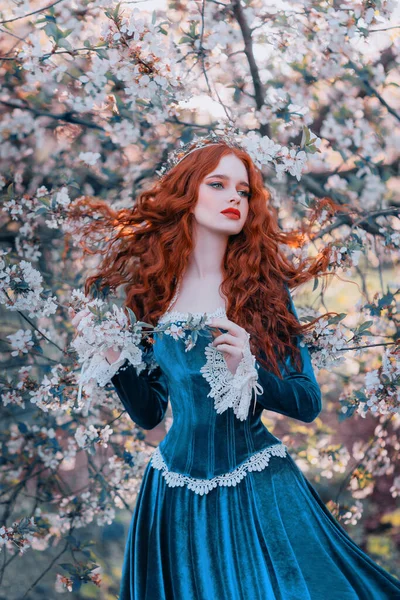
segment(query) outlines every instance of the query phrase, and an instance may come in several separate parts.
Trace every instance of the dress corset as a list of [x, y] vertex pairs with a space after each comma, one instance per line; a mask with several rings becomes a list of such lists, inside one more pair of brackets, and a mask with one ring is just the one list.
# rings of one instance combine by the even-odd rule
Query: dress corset
[[[154, 332], [154, 342], [146, 357], [150, 359], [151, 369], [138, 372], [126, 352], [112, 365], [105, 365], [101, 374], [102, 383], [109, 377], [133, 422], [146, 429], [152, 429], [162, 421], [169, 403], [172, 409], [173, 423], [165, 437], [152, 454], [151, 465], [160, 470], [169, 486], [185, 486], [199, 494], [206, 494], [216, 486], [235, 486], [250, 471], [261, 470], [267, 468], [271, 456], [287, 457], [287, 447], [266, 428], [261, 419], [262, 410], [267, 409], [309, 423], [317, 417], [321, 410], [321, 391], [315, 377], [308, 348], [297, 335], [296, 342], [300, 352], [302, 367], [300, 371], [295, 368], [289, 356], [281, 366], [281, 378], [264, 368], [252, 354], [248, 341], [243, 348], [243, 357], [234, 374], [230, 372], [221, 351], [212, 345], [213, 337], [210, 329], [201, 327], [194, 331], [188, 321], [189, 313], [167, 312], [159, 321], [160, 325], [166, 325], [163, 330]], [[208, 315], [206, 321], [215, 316], [226, 318], [225, 309], [221, 308], [214, 313], [191, 313], [191, 324], [199, 323], [203, 315]], [[288, 291], [289, 306], [297, 318], [293, 302]]]
[[213, 398], [209, 397], [210, 385], [200, 371], [206, 361], [205, 348], [213, 339], [209, 330], [205, 330], [206, 335], [197, 339], [195, 347], [185, 352], [184, 341], [165, 335], [155, 334], [153, 347], [155, 359], [167, 378], [170, 402], [173, 416], [173, 423], [166, 436], [158, 447], [169, 471], [197, 478], [208, 479], [232, 471], [246, 461], [252, 455], [272, 445], [281, 443], [279, 439], [272, 435], [261, 421], [263, 406], [257, 405], [254, 414], [252, 408], [246, 420], [240, 421], [230, 409], [219, 414], [215, 411]]

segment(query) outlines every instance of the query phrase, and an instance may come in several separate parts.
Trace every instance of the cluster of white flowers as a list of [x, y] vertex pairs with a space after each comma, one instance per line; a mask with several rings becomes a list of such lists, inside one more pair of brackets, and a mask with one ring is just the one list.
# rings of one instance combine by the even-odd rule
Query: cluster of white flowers
[[11, 266], [6, 264], [4, 260], [0, 257], [0, 303], [5, 305], [9, 311], [27, 311], [30, 317], [41, 316], [48, 316], [54, 314], [57, 309], [57, 300], [55, 296], [44, 296], [44, 289], [42, 285], [43, 278], [39, 271], [33, 268], [30, 262], [23, 260], [19, 263]]
[[[136, 99], [153, 101], [157, 106], [164, 96], [168, 100], [172, 90], [176, 95], [176, 90], [180, 85], [179, 64], [174, 64], [170, 56], [171, 46], [168, 39], [159, 34], [159, 26], [153, 23], [135, 7], [128, 17], [121, 13], [121, 22], [117, 28], [114, 22], [110, 20], [103, 23], [101, 29], [103, 38], [106, 39], [109, 47], [104, 49], [101, 56], [95, 55], [92, 61], [92, 68], [86, 71], [79, 79], [84, 88], [84, 93], [80, 96], [69, 93], [68, 100], [73, 110], [83, 112], [89, 110], [106, 102], [108, 93], [108, 79], [110, 75], [123, 84], [127, 106], [131, 103], [136, 103]], [[148, 69], [143, 69], [143, 65], [147, 65]]]
[[80, 152], [78, 158], [87, 164], [87, 165], [94, 166], [100, 157], [102, 155], [98, 152]]
[[346, 269], [346, 273], [350, 275], [352, 272], [351, 268], [358, 265], [360, 257], [362, 254], [362, 250], [358, 248], [352, 248], [345, 245], [332, 245], [330, 255], [330, 266], [345, 268]]
[[372, 173], [370, 169], [366, 167], [359, 169], [356, 174], [356, 177], [362, 179], [364, 185], [361, 193], [359, 196], [359, 202], [364, 211], [373, 210], [377, 208], [387, 208], [386, 188], [386, 184], [378, 174]]
[[1, 393], [0, 397], [4, 406], [6, 406], [9, 404], [19, 406], [22, 408], [25, 408], [25, 403], [21, 395], [15, 390], [11, 390], [6, 392]]
[[356, 411], [364, 418], [369, 411], [374, 414], [388, 414], [395, 413], [400, 414], [400, 361], [397, 355], [395, 354], [387, 347], [382, 356], [382, 364], [381, 368], [370, 371], [365, 374], [365, 395], [367, 399], [359, 404]]
[[37, 449], [37, 453], [43, 464], [47, 468], [49, 468], [54, 471], [58, 468], [63, 459], [63, 453], [60, 451], [54, 452], [54, 449], [50, 447], [46, 448], [40, 445], [39, 445]]
[[[265, 164], [272, 163], [275, 167], [277, 179], [282, 180], [284, 172], [288, 172], [293, 176], [300, 180], [307, 163], [307, 153], [303, 150], [299, 148], [288, 148], [277, 143], [267, 136], [261, 136], [254, 131], [251, 131], [243, 136], [241, 143], [251, 157], [256, 166], [260, 168]], [[321, 142], [320, 138], [312, 134], [310, 130], [306, 129], [307, 133], [307, 141], [305, 144], [310, 152], [314, 152], [319, 146]]]
[[52, 365], [51, 371], [49, 375], [45, 374], [40, 384], [36, 386], [34, 390], [28, 388], [28, 393], [30, 397], [30, 402], [34, 404], [44, 412], [59, 412], [57, 411], [67, 412], [74, 407], [74, 396], [67, 391], [65, 384], [68, 377], [71, 386], [75, 386], [76, 382], [75, 378], [70, 375], [70, 369], [60, 364]]
[[[324, 121], [320, 132], [322, 137], [332, 141], [345, 155], [352, 155], [356, 147], [358, 153], [364, 156], [374, 156], [378, 154], [380, 149], [376, 134], [372, 126], [365, 118], [362, 113], [359, 118], [354, 119], [350, 117], [346, 118], [342, 122], [336, 119], [330, 112]], [[346, 97], [346, 113], [352, 108], [348, 105]]]
[[14, 334], [10, 334], [6, 336], [10, 341], [12, 349], [11, 354], [13, 356], [17, 356], [21, 354], [27, 354], [34, 345], [34, 341], [32, 339], [32, 329], [18, 329]]
[[103, 125], [112, 142], [122, 147], [127, 147], [131, 145], [136, 144], [139, 142], [141, 134], [139, 125], [136, 124], [126, 119], [123, 119], [118, 122], [108, 122]]
[[[375, 483], [372, 477], [377, 477], [394, 474], [395, 463], [391, 459], [388, 449], [390, 445], [389, 443], [387, 430], [382, 427], [380, 422], [374, 430], [375, 443], [371, 448], [368, 440], [366, 443], [360, 440], [353, 443], [352, 454], [355, 460], [360, 462], [360, 468], [353, 473], [350, 483], [350, 488], [355, 498], [365, 498], [373, 492]], [[397, 439], [395, 443], [398, 447]]]
[[54, 588], [57, 593], [62, 593], [66, 591], [72, 592], [73, 588], [73, 583], [72, 579], [57, 572], [56, 576], [55, 585], [54, 583]]
[[[338, 365], [344, 362], [346, 357], [346, 353], [347, 341], [345, 328], [341, 323], [329, 324], [329, 317], [319, 320], [315, 325], [313, 332], [305, 334], [303, 339], [300, 343], [312, 346], [314, 345], [318, 348], [312, 352], [311, 357], [313, 367], [318, 370], [323, 368], [327, 369], [334, 365]], [[299, 316], [302, 314], [299, 310]]]
[[[6, 443], [9, 453], [14, 455], [23, 453], [26, 457], [39, 459], [45, 467], [55, 471], [64, 459], [72, 456], [76, 451], [74, 442], [71, 440], [73, 445], [69, 444], [66, 450], [61, 449], [57, 439], [54, 428], [41, 427], [35, 424], [31, 425], [25, 424], [17, 426], [14, 422], [10, 427], [10, 436]], [[4, 481], [13, 481], [17, 474], [14, 470], [14, 473], [2, 474]]]
[[341, 519], [345, 525], [356, 525], [358, 521], [359, 521], [363, 514], [363, 503], [359, 500], [355, 500], [355, 504], [347, 508], [346, 512], [342, 513]]
[[47, 216], [45, 223], [49, 228], [57, 230], [64, 227], [67, 216], [67, 210], [71, 203], [71, 200], [67, 186], [63, 186], [53, 194], [48, 207]]
[[11, 551], [18, 547], [20, 555], [24, 554], [28, 548], [30, 548], [34, 539], [34, 534], [37, 529], [37, 524], [35, 521], [34, 516], [30, 517], [24, 517], [18, 520], [14, 521], [10, 527], [0, 526], [0, 552], [4, 546]]
[[278, 130], [283, 138], [293, 137], [301, 131], [302, 127], [310, 125], [314, 121], [310, 108], [306, 106], [307, 98], [304, 98], [304, 90], [295, 89], [290, 89], [276, 88], [269, 85], [264, 97], [264, 103], [260, 110], [255, 110], [254, 115], [257, 119], [259, 123], [265, 125], [276, 119], [278, 126]]
[[321, 468], [320, 475], [328, 479], [331, 479], [335, 473], [344, 473], [351, 457], [349, 452], [345, 446], [341, 445], [333, 445], [330, 440], [332, 436], [328, 435], [323, 435], [314, 446], [307, 448], [307, 452], [302, 452], [302, 462], [304, 466], [304, 458], [310, 465]]
[[[32, 262], [37, 262], [42, 255], [41, 246], [37, 240], [38, 236], [37, 231], [40, 225], [38, 216], [43, 210], [45, 200], [40, 200], [50, 193], [45, 186], [41, 186], [36, 190], [36, 194], [32, 197], [25, 194], [17, 200], [12, 196], [9, 200], [3, 203], [3, 211], [8, 213], [11, 219], [19, 222], [19, 226], [15, 241], [18, 256]], [[14, 185], [18, 185], [18, 177], [14, 177]]]
[[109, 439], [113, 431], [108, 424], [104, 427], [96, 427], [92, 424], [87, 428], [81, 425], [77, 427], [75, 434], [75, 438], [80, 448], [85, 448], [90, 445], [94, 441], [107, 448]]
[[393, 245], [396, 249], [400, 249], [400, 231], [391, 231], [387, 229], [384, 227], [380, 227], [379, 229], [380, 233], [382, 233], [384, 237], [384, 245], [386, 246], [393, 247]]
[[[95, 488], [77, 495], [72, 495], [61, 499], [59, 504], [58, 525], [61, 533], [68, 533], [71, 525], [76, 529], [84, 527], [93, 522], [95, 517], [98, 526], [102, 526], [106, 524], [112, 524], [115, 518], [115, 509], [110, 503], [102, 502], [100, 498], [100, 490]], [[76, 509], [76, 502], [77, 498], [79, 502], [79, 513]]]
[[[3, 203], [2, 210], [8, 214], [12, 220], [19, 221], [19, 227], [15, 240], [18, 256], [32, 262], [37, 261], [42, 256], [41, 247], [37, 240], [37, 231], [40, 226], [40, 221], [37, 216], [45, 216], [44, 223], [51, 229], [62, 229], [67, 231], [68, 223], [68, 209], [71, 203], [68, 187], [64, 186], [51, 192], [44, 186], [40, 186], [33, 196], [24, 195], [17, 200], [13, 197]], [[16, 185], [18, 179], [16, 176], [14, 182]], [[3, 250], [1, 254], [6, 254]]]
[[129, 503], [134, 502], [140, 487], [141, 479], [154, 449], [143, 442], [136, 441], [129, 453], [125, 451], [125, 460], [116, 455], [108, 457], [108, 469], [109, 467], [108, 481], [114, 488], [119, 490], [118, 494], [114, 494], [114, 503], [117, 508], [124, 508], [124, 502]]
[[[142, 338], [142, 328], [136, 324], [131, 324], [123, 309], [113, 304], [110, 311], [106, 302], [98, 298], [91, 300], [82, 296], [78, 290], [73, 290], [72, 298], [79, 302], [82, 310], [86, 309], [87, 311], [80, 321], [77, 327], [77, 335], [71, 344], [78, 355], [78, 361], [83, 365], [78, 378], [79, 385], [78, 398], [79, 404], [83, 385], [94, 379], [102, 387], [108, 383], [113, 375], [127, 358], [131, 364], [137, 367], [138, 373], [145, 367], [142, 357], [142, 350], [139, 346]], [[111, 364], [105, 359], [104, 355], [109, 348], [120, 352], [118, 360]]]

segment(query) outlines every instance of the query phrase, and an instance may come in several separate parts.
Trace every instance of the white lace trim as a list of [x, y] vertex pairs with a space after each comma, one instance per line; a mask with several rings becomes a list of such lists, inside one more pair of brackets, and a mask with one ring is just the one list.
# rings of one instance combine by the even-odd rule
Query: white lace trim
[[187, 321], [190, 315], [199, 320], [202, 316], [207, 315], [207, 320], [217, 317], [226, 317], [226, 312], [225, 307], [221, 306], [214, 311], [209, 313], [205, 312], [190, 312], [168, 311], [166, 312], [159, 318], [158, 323], [160, 324], [168, 322], [179, 321]]
[[217, 413], [221, 413], [229, 408], [233, 409], [234, 413], [238, 419], [243, 421], [247, 418], [254, 389], [255, 397], [264, 393], [263, 387], [258, 382], [258, 373], [255, 366], [256, 360], [250, 351], [249, 336], [243, 352], [243, 357], [234, 374], [229, 370], [225, 359], [222, 353], [211, 342], [205, 349], [205, 353], [207, 358], [207, 362], [200, 370], [203, 376], [209, 382], [211, 389], [207, 396], [214, 398], [214, 407]]
[[97, 384], [102, 387], [106, 385], [120, 368], [127, 358], [136, 368], [139, 375], [141, 369], [145, 366], [142, 360], [142, 350], [137, 346], [133, 344], [129, 344], [128, 348], [123, 348], [122, 352], [117, 360], [110, 364], [100, 352], [96, 354], [89, 360], [85, 361], [82, 365], [81, 371], [78, 377], [79, 388], [78, 393], [78, 405], [81, 398], [83, 385], [92, 379], [96, 380]]
[[210, 479], [202, 479], [192, 477], [175, 472], [169, 470], [163, 458], [159, 447], [156, 448], [152, 455], [150, 462], [154, 468], [161, 471], [166, 482], [169, 487], [179, 487], [186, 486], [197, 494], [204, 495], [217, 486], [235, 486], [246, 476], [248, 471], [261, 471], [268, 466], [269, 462], [271, 456], [278, 456], [284, 458], [287, 454], [287, 446], [281, 443], [269, 446], [247, 458], [242, 464], [232, 471], [216, 476]]

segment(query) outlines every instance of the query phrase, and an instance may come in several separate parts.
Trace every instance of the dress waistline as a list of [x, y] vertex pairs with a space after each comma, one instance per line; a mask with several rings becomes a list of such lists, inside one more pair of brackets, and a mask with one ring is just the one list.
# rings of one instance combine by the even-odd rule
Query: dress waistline
[[160, 470], [166, 482], [169, 487], [179, 487], [186, 486], [191, 490], [198, 494], [202, 495], [206, 494], [214, 488], [218, 486], [235, 486], [246, 476], [248, 471], [261, 471], [268, 466], [269, 462], [271, 456], [278, 456], [283, 458], [287, 456], [287, 446], [281, 443], [277, 443], [269, 446], [251, 455], [242, 463], [232, 471], [207, 479], [196, 478], [169, 470], [165, 462], [159, 447], [156, 448], [151, 457], [150, 463], [155, 469]]

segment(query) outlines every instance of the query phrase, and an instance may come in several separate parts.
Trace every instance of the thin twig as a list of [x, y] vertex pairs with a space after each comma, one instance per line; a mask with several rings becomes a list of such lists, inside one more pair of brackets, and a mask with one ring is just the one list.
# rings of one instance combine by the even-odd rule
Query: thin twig
[[46, 10], [63, 1], [64, 0], [56, 0], [56, 1], [49, 5], [40, 9], [31, 12], [21, 16], [1, 21], [0, 20], [0, 24], [2, 24], [7, 23], [26, 18], [35, 14], [37, 14]]

